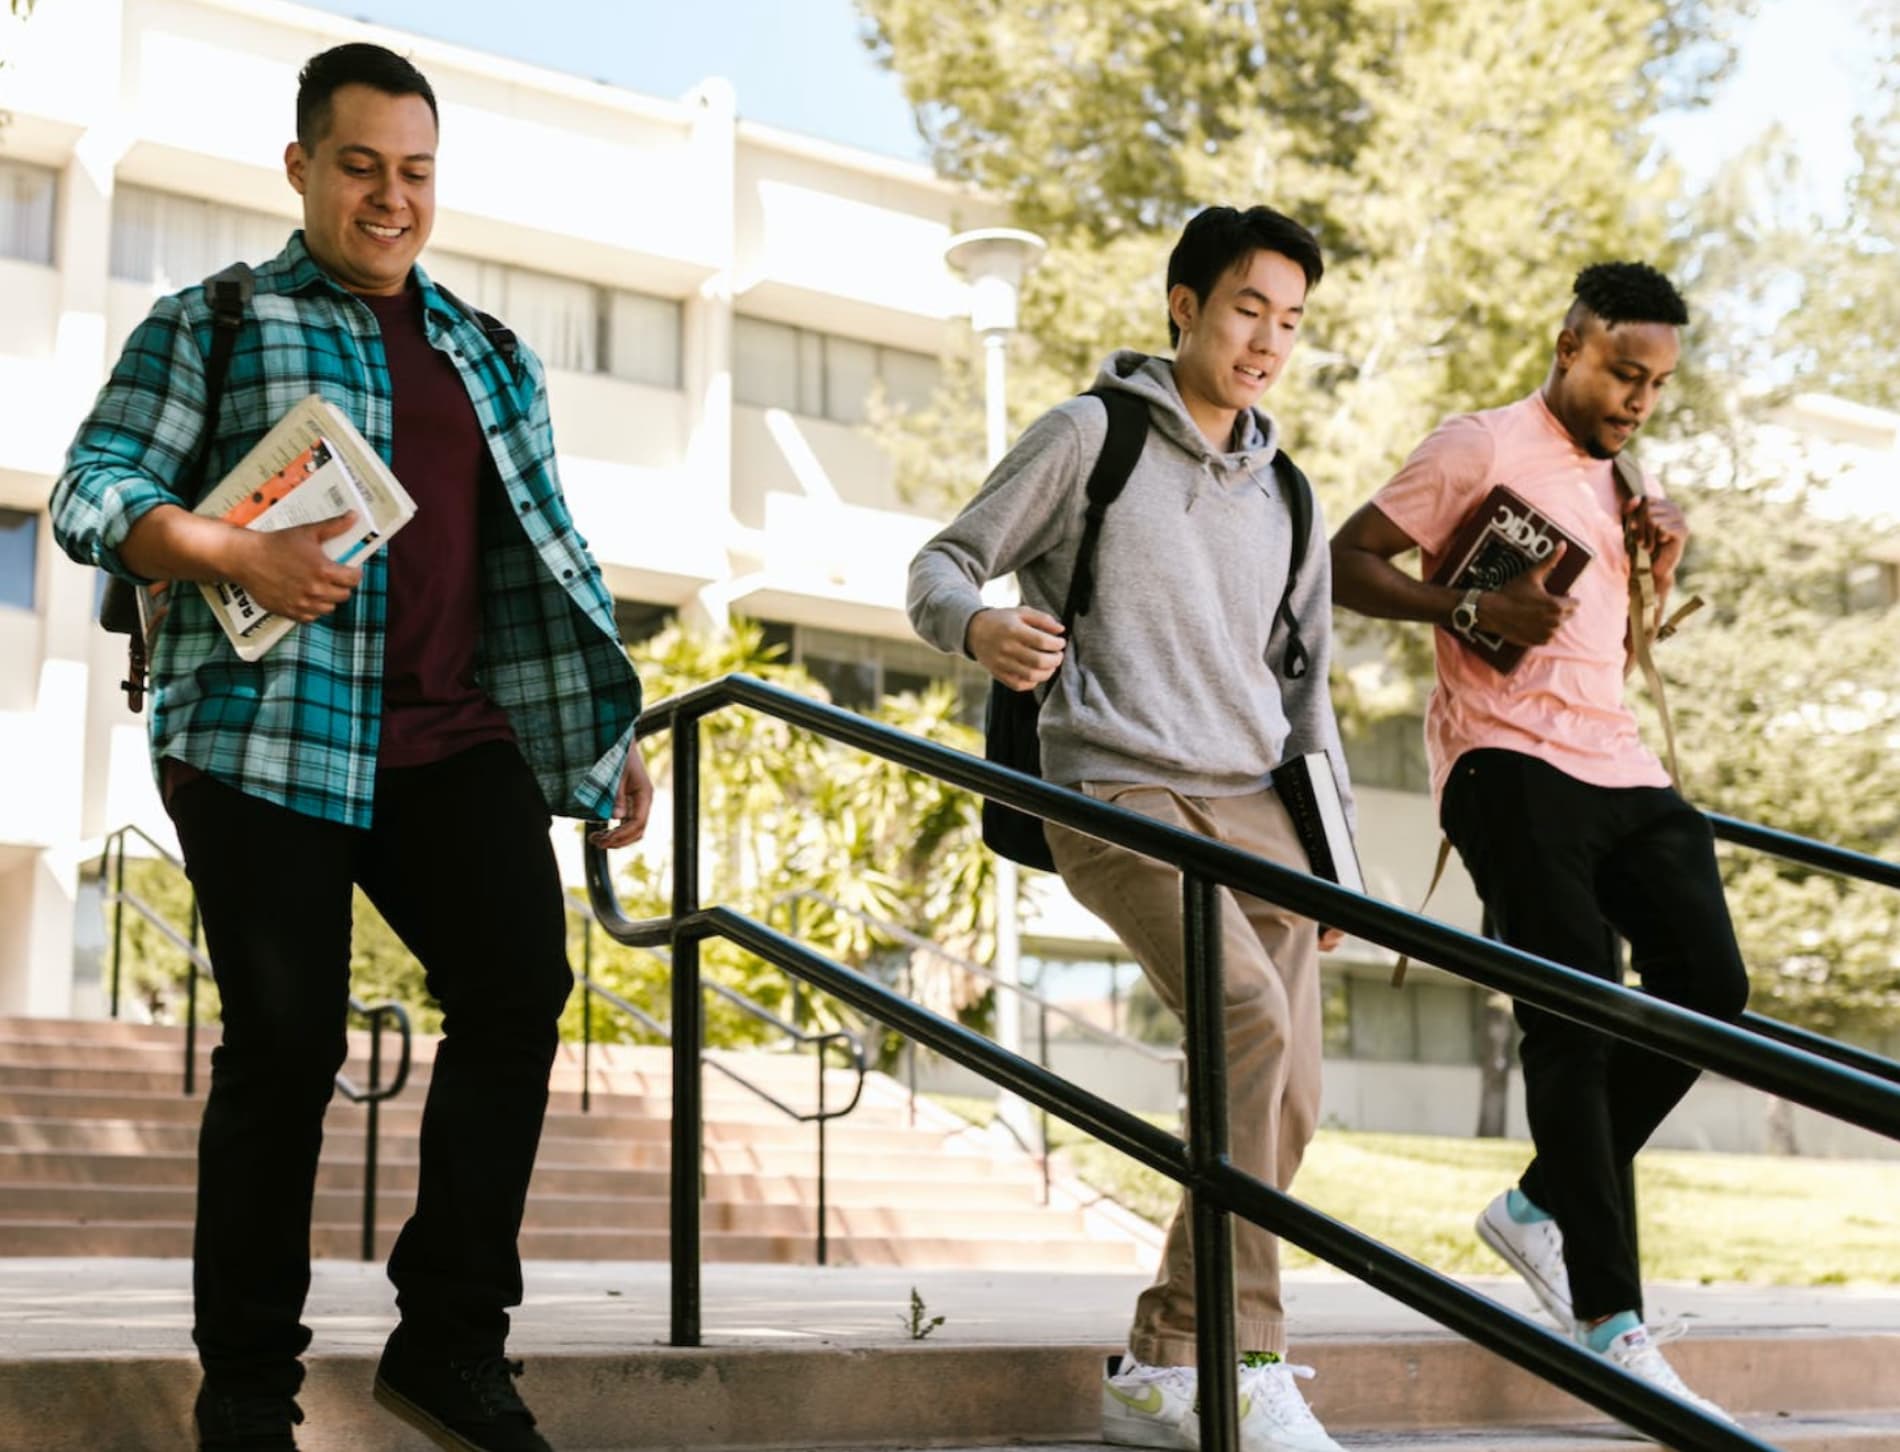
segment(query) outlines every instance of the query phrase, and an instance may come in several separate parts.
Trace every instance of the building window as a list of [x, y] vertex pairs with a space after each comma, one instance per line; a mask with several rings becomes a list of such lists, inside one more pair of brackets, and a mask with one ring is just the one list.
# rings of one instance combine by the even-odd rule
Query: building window
[[1343, 742], [1351, 778], [1355, 785], [1421, 793], [1430, 790], [1430, 773], [1424, 742], [1422, 721], [1417, 716], [1399, 715], [1378, 719], [1346, 736]]
[[614, 602], [614, 619], [623, 644], [629, 646], [637, 645], [657, 634], [674, 620], [677, 612], [674, 606], [617, 598]]
[[55, 203], [59, 176], [53, 169], [0, 159], [0, 256], [45, 265], [53, 263]]
[[834, 704], [860, 713], [873, 711], [881, 700], [898, 695], [920, 692], [943, 680], [954, 683], [959, 699], [958, 718], [967, 724], [981, 726], [990, 677], [973, 663], [944, 655], [921, 643], [855, 635], [781, 622], [761, 622], [766, 645], [782, 647], [785, 662], [800, 665], [824, 686]]
[[113, 195], [110, 247], [110, 272], [115, 279], [152, 285], [158, 292], [167, 293], [191, 286], [239, 260], [258, 265], [275, 257], [283, 248], [296, 224], [284, 218], [135, 186], [120, 185]]
[[874, 387], [881, 386], [888, 401], [912, 409], [927, 403], [938, 381], [938, 361], [930, 356], [740, 315], [734, 322], [734, 394], [738, 402], [761, 407], [774, 407], [846, 424], [863, 423]]
[[1900, 600], [1900, 564], [1881, 560], [1865, 560], [1850, 566], [1847, 581], [1847, 607], [1850, 612], [1880, 613]]
[[580, 280], [451, 253], [433, 253], [424, 262], [430, 275], [468, 304], [494, 315], [522, 337], [548, 368], [581, 373], [599, 373], [672, 390], [681, 386], [681, 307], [678, 301], [599, 286]]
[[38, 530], [38, 514], [0, 507], [0, 607], [28, 611], [36, 609]]
[[1325, 1050], [1334, 1057], [1402, 1063], [1466, 1065], [1478, 1063], [1483, 993], [1458, 983], [1414, 982], [1395, 992], [1383, 978], [1328, 974], [1324, 990]]
[[682, 387], [682, 307], [680, 301], [615, 289], [606, 291], [607, 305], [604, 311], [603, 370], [615, 377], [660, 388], [675, 389]]

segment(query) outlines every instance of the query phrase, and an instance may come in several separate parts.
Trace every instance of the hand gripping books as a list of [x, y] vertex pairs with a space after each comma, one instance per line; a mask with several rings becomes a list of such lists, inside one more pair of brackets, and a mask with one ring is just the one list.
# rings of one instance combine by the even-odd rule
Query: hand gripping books
[[[1495, 486], [1455, 536], [1431, 582], [1461, 590], [1497, 591], [1524, 572], [1547, 561], [1562, 544], [1565, 552], [1545, 581], [1545, 590], [1554, 595], [1565, 594], [1594, 556], [1587, 547], [1505, 485]], [[1528, 648], [1474, 628], [1470, 632], [1452, 631], [1468, 649], [1503, 674], [1509, 674], [1521, 661]]]
[[[348, 512], [356, 515], [352, 526], [323, 543], [324, 552], [339, 563], [359, 564], [417, 512], [412, 499], [342, 411], [315, 393], [294, 406], [198, 505], [194, 512], [250, 529], [269, 531], [321, 523]], [[293, 628], [295, 622], [263, 610], [240, 585], [223, 582], [198, 586], [241, 659], [256, 661]]]

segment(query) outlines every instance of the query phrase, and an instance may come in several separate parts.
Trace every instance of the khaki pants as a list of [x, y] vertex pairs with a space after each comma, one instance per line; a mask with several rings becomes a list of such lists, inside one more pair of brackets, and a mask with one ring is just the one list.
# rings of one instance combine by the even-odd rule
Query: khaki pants
[[[1221, 890], [1221, 935], [1231, 1160], [1237, 1168], [1281, 1190], [1289, 1187], [1316, 1126], [1320, 1100], [1322, 1031], [1315, 923], [1256, 898]], [[1074, 898], [1106, 921], [1141, 964], [1162, 1002], [1177, 1015], [1185, 1015], [1181, 875], [1178, 869], [1050, 823], [1046, 832], [1057, 868]], [[1309, 866], [1283, 806], [1271, 791], [1226, 798], [1183, 797], [1161, 786], [1120, 783], [1083, 783], [1080, 789], [1090, 796], [1300, 870]], [[1169, 1228], [1157, 1280], [1139, 1298], [1128, 1345], [1133, 1356], [1145, 1364], [1192, 1366], [1196, 1357], [1193, 1250], [1185, 1196]], [[1286, 1339], [1276, 1236], [1234, 1218], [1238, 1349], [1285, 1353]]]

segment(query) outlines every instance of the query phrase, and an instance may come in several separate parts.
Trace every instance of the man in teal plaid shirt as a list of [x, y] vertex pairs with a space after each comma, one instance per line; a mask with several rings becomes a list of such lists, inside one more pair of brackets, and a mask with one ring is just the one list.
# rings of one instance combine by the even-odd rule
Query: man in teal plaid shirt
[[[550, 1452], [514, 1385], [522, 1365], [505, 1357], [508, 1311], [523, 1294], [517, 1242], [570, 975], [561, 887], [548, 836], [552, 813], [600, 821], [595, 841], [622, 846], [643, 834], [653, 791], [632, 738], [641, 690], [615, 630], [611, 600], [561, 497], [542, 366], [430, 283], [415, 261], [433, 225], [437, 108], [429, 83], [409, 62], [378, 46], [353, 43], [314, 57], [301, 77], [286, 175], [303, 199], [304, 227], [256, 276], [215, 419], [205, 417], [212, 316], [202, 287], [162, 299], [132, 336], [74, 443], [52, 504], [56, 534], [69, 555], [133, 581], [233, 581], [298, 627], [253, 664], [237, 657], [196, 589], [178, 588], [151, 645], [153, 762], [200, 905], [224, 1012], [200, 1139], [194, 1333], [205, 1375], [195, 1411], [203, 1452], [295, 1449], [314, 1191], [324, 1111], [346, 1052], [352, 889], [359, 884], [422, 963], [446, 1030], [428, 1076], [416, 1208], [390, 1256], [400, 1318], [377, 1371], [376, 1398], [444, 1447], [489, 1452]], [[359, 569], [332, 563], [321, 546], [349, 520], [263, 533], [196, 516], [189, 509], [295, 402], [315, 391], [344, 410], [417, 501], [417, 517]]]

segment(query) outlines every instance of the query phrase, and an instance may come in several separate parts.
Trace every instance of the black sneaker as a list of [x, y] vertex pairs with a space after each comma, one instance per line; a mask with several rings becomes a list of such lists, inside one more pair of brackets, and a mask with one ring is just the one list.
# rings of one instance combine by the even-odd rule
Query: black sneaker
[[523, 1364], [498, 1354], [460, 1360], [413, 1343], [400, 1326], [386, 1344], [373, 1385], [376, 1401], [449, 1452], [554, 1452], [534, 1429], [536, 1420], [516, 1391], [513, 1380], [523, 1374]]
[[201, 1387], [194, 1409], [200, 1452], [298, 1452], [292, 1429], [305, 1419], [295, 1399], [287, 1395], [228, 1395]]

